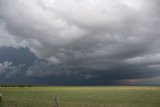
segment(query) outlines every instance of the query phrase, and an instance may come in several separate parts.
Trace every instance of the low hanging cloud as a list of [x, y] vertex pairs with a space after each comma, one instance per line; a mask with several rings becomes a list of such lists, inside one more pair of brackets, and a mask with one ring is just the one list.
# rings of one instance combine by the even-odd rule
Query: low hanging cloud
[[[135, 78], [146, 78], [160, 75], [158, 67], [160, 63], [158, 59], [160, 54], [160, 30], [159, 32], [160, 24], [160, 11], [159, 0], [87, 0], [18, 0], [0, 0], [0, 20], [1, 24], [0, 31], [0, 41], [4, 40], [1, 46], [26, 47], [40, 59], [45, 61], [41, 62], [37, 62], [26, 71], [26, 75], [35, 75], [39, 76], [55, 74], [62, 75], [66, 72], [76, 73], [78, 75], [83, 75], [86, 77], [109, 78], [115, 80]], [[4, 42], [8, 40], [13, 42]]]
[[0, 77], [2, 75], [6, 77], [8, 77], [16, 75], [21, 69], [23, 65], [15, 66], [14, 66], [12, 62], [6, 61], [2, 63], [0, 63]]

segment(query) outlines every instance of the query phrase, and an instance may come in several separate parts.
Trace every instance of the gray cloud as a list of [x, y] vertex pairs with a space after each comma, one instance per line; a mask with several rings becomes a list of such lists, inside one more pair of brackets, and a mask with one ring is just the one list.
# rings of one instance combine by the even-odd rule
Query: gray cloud
[[65, 72], [63, 66], [59, 65], [55, 65], [52, 63], [47, 61], [41, 60], [35, 60], [34, 64], [32, 65], [34, 66], [29, 67], [27, 71], [26, 70], [26, 75], [30, 76], [43, 77], [49, 76], [52, 75], [59, 76], [64, 75], [66, 75], [64, 74], [68, 72], [66, 70]]
[[[159, 0], [99, 0], [60, 0], [10, 0], [0, 0], [0, 14], [1, 24], [0, 31], [1, 37], [0, 41], [3, 41], [1, 46], [8, 46], [19, 47], [27, 47], [40, 59], [45, 61], [41, 62], [37, 62], [26, 71], [28, 76], [36, 74], [40, 76], [43, 75], [49, 75], [57, 73], [59, 74], [63, 74], [68, 71], [74, 74], [87, 76], [85, 77], [109, 78], [114, 80], [132, 78], [143, 78], [152, 77], [160, 75], [159, 70], [159, 64], [160, 47], [159, 49], [160, 41], [160, 30], [159, 32], [160, 24], [160, 13]], [[8, 40], [12, 41], [12, 43], [4, 42]]]
[[10, 33], [6, 31], [4, 21], [3, 23], [0, 19], [0, 47], [11, 47], [18, 48], [22, 47], [25, 48], [27, 44], [28, 43], [24, 40], [17, 40], [19, 39], [13, 36], [14, 35], [8, 34]]
[[6, 62], [0, 63], [0, 77], [2, 75], [6, 77], [9, 77], [17, 74], [21, 69], [23, 65], [15, 66], [13, 66], [13, 63], [8, 61], [4, 61]]

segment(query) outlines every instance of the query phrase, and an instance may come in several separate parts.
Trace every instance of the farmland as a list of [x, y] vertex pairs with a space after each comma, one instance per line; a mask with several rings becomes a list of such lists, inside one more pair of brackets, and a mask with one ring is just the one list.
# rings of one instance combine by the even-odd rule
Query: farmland
[[97, 86], [91, 87], [81, 86], [70, 87], [72, 86], [48, 86], [44, 87], [5, 87], [7, 88], [1, 87], [0, 89], [3, 93], [2, 102], [1, 100], [0, 107], [160, 107], [160, 87], [152, 86], [103, 86], [99, 87]]

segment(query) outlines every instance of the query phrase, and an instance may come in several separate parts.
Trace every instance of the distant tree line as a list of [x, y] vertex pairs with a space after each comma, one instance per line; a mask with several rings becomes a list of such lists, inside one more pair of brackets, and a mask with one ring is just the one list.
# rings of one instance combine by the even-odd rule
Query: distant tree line
[[0, 87], [48, 87], [52, 85], [31, 85], [25, 84], [21, 85], [17, 84], [0, 84]]
[[11, 84], [0, 84], [0, 87], [30, 87], [34, 85], [23, 85]]

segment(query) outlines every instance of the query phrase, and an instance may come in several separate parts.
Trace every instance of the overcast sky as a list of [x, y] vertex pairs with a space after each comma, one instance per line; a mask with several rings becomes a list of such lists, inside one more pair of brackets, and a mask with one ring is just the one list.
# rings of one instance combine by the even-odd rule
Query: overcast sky
[[160, 84], [160, 0], [0, 0], [0, 83], [42, 84], [71, 85], [95, 85], [118, 84], [148, 84], [152, 85], [156, 84]]

